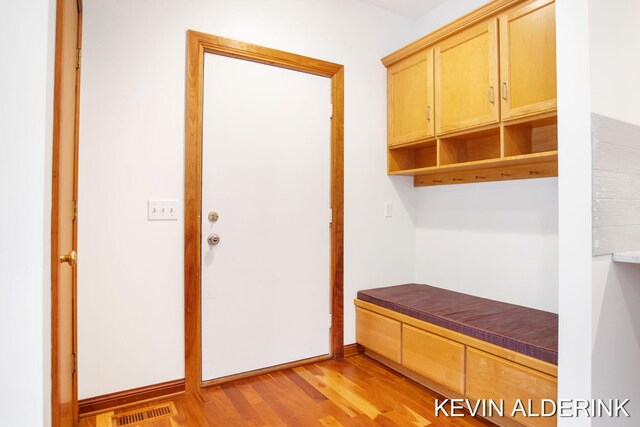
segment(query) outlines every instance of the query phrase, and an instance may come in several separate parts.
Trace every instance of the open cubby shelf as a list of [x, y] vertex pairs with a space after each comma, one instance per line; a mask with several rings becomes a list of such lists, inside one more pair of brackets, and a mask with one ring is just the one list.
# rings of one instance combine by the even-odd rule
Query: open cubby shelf
[[557, 121], [556, 116], [522, 123], [511, 124], [505, 123], [503, 128], [504, 154], [505, 158], [516, 156], [555, 151], [558, 149], [557, 126]]
[[400, 173], [410, 170], [431, 168], [437, 166], [437, 141], [434, 139], [429, 141], [420, 143], [413, 145], [394, 148], [389, 148], [388, 153], [388, 169], [389, 173]]
[[443, 135], [428, 141], [397, 147], [388, 147], [388, 174], [393, 175], [404, 175], [415, 176], [415, 185], [419, 186], [505, 180], [557, 176], [557, 159], [558, 153], [557, 130], [557, 119], [555, 114], [537, 118], [521, 119], [517, 121], [505, 122], [492, 127], [453, 135]]
[[466, 134], [461, 136], [453, 137], [443, 137], [439, 139], [440, 151], [439, 165], [443, 166], [474, 162], [501, 158], [500, 137], [500, 127], [495, 128], [475, 133]]

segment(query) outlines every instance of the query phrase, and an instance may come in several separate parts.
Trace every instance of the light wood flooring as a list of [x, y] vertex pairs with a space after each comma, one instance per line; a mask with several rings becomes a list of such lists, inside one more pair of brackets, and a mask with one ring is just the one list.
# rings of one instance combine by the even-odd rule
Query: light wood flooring
[[[206, 388], [195, 394], [178, 396], [170, 399], [175, 405], [178, 415], [168, 418], [136, 425], [147, 427], [218, 426], [453, 426], [487, 426], [494, 425], [482, 419], [475, 419], [468, 415], [462, 418], [434, 417], [434, 400], [443, 398], [366, 356], [360, 355], [337, 361], [328, 361], [280, 371]], [[78, 427], [111, 427], [111, 413], [83, 418]], [[115, 411], [116, 414], [130, 411], [132, 407]]]

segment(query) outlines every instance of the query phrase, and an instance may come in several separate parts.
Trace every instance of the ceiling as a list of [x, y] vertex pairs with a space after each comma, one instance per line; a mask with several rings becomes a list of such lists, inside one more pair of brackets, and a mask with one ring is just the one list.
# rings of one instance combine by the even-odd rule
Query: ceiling
[[400, 15], [402, 15], [412, 19], [417, 19], [425, 13], [433, 9], [446, 1], [447, 0], [361, 0], [385, 9]]

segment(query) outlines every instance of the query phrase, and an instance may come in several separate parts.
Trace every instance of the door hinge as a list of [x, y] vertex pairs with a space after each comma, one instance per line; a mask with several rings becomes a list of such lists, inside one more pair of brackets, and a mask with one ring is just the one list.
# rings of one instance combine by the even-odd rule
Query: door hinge
[[77, 200], [74, 200], [73, 203], [73, 220], [77, 220], [78, 218], [78, 204]]
[[331, 120], [333, 117], [333, 113], [334, 109], [333, 108], [333, 104], [330, 104], [330, 106], [329, 110], [330, 114], [329, 115]]
[[77, 371], [77, 355], [76, 353], [72, 353], [72, 365], [73, 367], [72, 374], [75, 374]]
[[331, 207], [329, 210], [329, 224], [331, 225], [333, 221], [333, 211]]
[[76, 68], [80, 68], [81, 66], [81, 57], [82, 53], [81, 48], [77, 48], [76, 67]]
[[328, 316], [328, 326], [330, 330], [332, 327], [332, 313], [329, 313]]

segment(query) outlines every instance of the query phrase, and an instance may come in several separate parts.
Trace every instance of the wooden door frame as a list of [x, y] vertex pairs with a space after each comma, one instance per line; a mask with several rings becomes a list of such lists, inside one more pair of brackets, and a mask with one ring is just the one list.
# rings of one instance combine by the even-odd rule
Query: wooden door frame
[[[58, 353], [59, 345], [58, 315], [59, 299], [58, 295], [60, 262], [59, 255], [58, 220], [59, 194], [59, 159], [60, 153], [62, 110], [61, 106], [63, 46], [64, 1], [56, 0], [56, 32], [54, 70], [52, 161], [51, 254], [50, 262], [51, 284], [51, 404], [52, 427], [60, 425], [60, 406], [58, 366], [60, 362]], [[78, 65], [76, 69], [75, 116], [75, 140], [73, 199], [78, 201], [78, 169], [79, 135], [80, 61], [78, 52]], [[77, 356], [77, 269], [73, 267], [72, 312], [73, 353]], [[72, 373], [73, 377], [73, 398], [72, 398], [74, 425], [78, 423], [78, 397], [77, 370]], [[78, 11], [77, 49], [81, 49], [83, 14], [83, 0], [76, 0]], [[73, 249], [77, 248], [77, 219], [73, 221]]]
[[204, 67], [204, 53], [216, 54], [331, 78], [333, 113], [331, 124], [331, 205], [333, 211], [333, 218], [330, 230], [331, 264], [330, 286], [332, 319], [330, 357], [342, 358], [344, 353], [343, 336], [343, 304], [344, 294], [343, 290], [344, 178], [343, 134], [344, 120], [344, 66], [247, 43], [190, 30], [187, 34], [186, 106], [185, 129], [184, 269], [185, 327], [185, 392], [193, 392], [202, 388], [201, 355], [202, 348], [201, 327], [201, 245], [202, 133]]

